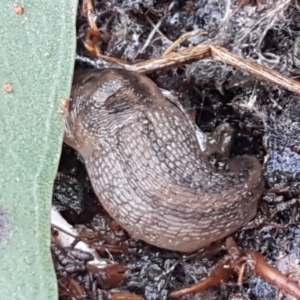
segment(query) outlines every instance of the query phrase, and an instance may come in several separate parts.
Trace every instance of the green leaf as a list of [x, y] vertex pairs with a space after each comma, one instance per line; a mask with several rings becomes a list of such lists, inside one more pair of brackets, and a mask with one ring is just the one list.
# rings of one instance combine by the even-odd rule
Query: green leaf
[[69, 97], [72, 78], [75, 53], [75, 22], [77, 1], [73, 0], [56, 1], [34, 0], [23, 0], [19, 2], [24, 8], [23, 14], [16, 14], [15, 1], [6, 0], [1, 2], [0, 17], [0, 35], [1, 39], [0, 56], [0, 98], [1, 102], [0, 115], [0, 296], [1, 300], [21, 299], [32, 300], [57, 299], [57, 283], [53, 267], [50, 249], [50, 214], [52, 190], [61, 150], [64, 122], [64, 118], [61, 112], [63, 100]]

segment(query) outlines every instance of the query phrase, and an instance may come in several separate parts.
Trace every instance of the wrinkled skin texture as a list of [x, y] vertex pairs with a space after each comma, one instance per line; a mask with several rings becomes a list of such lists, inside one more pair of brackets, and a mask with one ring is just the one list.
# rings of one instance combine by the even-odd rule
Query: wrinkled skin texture
[[156, 85], [144, 75], [119, 69], [107, 69], [103, 70], [79, 70], [75, 72], [64, 141], [78, 151], [83, 158], [95, 192], [106, 210], [134, 238], [143, 240], [158, 247], [185, 252], [194, 251], [232, 233], [248, 222], [256, 214], [258, 197], [262, 194], [263, 185], [261, 174], [261, 166], [257, 159], [246, 156], [234, 158], [229, 164], [229, 171], [218, 171], [212, 168], [208, 161], [207, 153], [199, 148], [194, 127], [183, 111], [164, 97]]

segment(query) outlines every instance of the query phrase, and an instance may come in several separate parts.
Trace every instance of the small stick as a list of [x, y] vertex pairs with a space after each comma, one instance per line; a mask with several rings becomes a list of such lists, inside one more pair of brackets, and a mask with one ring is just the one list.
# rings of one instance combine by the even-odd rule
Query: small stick
[[[267, 82], [272, 83], [295, 93], [300, 94], [300, 84], [298, 81], [284, 77], [275, 71], [248, 60], [219, 46], [209, 45], [200, 45], [188, 48], [178, 52], [170, 52], [185, 40], [198, 33], [200, 31], [196, 31], [185, 34], [172, 44], [165, 52], [162, 56], [142, 62], [134, 64], [129, 64], [119, 59], [103, 56], [97, 42], [101, 41], [101, 36], [95, 23], [95, 18], [89, 9], [88, 14], [90, 29], [86, 37], [85, 46], [94, 56], [117, 64], [126, 69], [140, 73], [150, 73], [154, 71], [168, 69], [173, 67], [177, 67], [206, 58], [211, 58], [217, 61], [227, 64], [252, 75]], [[91, 8], [91, 2], [87, 0], [87, 8]], [[160, 21], [155, 28], [157, 31]]]
[[[159, 29], [158, 27], [157, 30], [157, 31], [161, 36], [162, 37], [165, 39], [171, 44], [172, 42], [173, 41], [169, 40], [170, 39], [166, 37]], [[147, 21], [151, 24], [152, 27], [155, 27], [155, 25], [151, 19], [147, 16], [146, 17]]]
[[123, 66], [127, 69], [140, 73], [150, 73], [154, 71], [160, 70], [167, 69], [180, 66], [209, 57], [211, 57], [210, 50], [210, 45], [202, 45], [200, 46], [192, 47], [179, 52], [172, 52], [165, 56], [162, 56], [142, 62], [131, 65], [127, 65]]
[[272, 83], [295, 93], [300, 94], [300, 84], [298, 81], [284, 77], [275, 71], [243, 58], [236, 54], [228, 51], [222, 47], [210, 45], [199, 45], [197, 46], [188, 48], [179, 52], [172, 52], [164, 56], [138, 63], [132, 65], [122, 64], [124, 68], [140, 73], [150, 73], [154, 71], [172, 68], [173, 67], [177, 67], [206, 58], [211, 58], [217, 61], [227, 64], [252, 75], [267, 82]]
[[[163, 18], [161, 18], [153, 28], [148, 37], [141, 50], [140, 51], [141, 54], [147, 47], [152, 39], [154, 35], [157, 31], [161, 25], [163, 20]], [[146, 19], [149, 20], [149, 19], [146, 15]]]
[[166, 51], [161, 55], [164, 56], [165, 56], [172, 52], [181, 44], [185, 41], [194, 36], [200, 33], [203, 30], [194, 30], [196, 31], [189, 32], [184, 34], [168, 47]]
[[89, 11], [92, 11], [94, 9], [92, 0], [83, 0], [82, 5], [81, 15], [87, 17]]
[[291, 295], [297, 299], [300, 299], [300, 286], [294, 281], [289, 279], [288, 277], [281, 273], [279, 271], [268, 264], [265, 259], [259, 252], [254, 251], [250, 251], [246, 254], [251, 260], [252, 264], [254, 265], [254, 269], [256, 273], [270, 283], [276, 286], [287, 293]]
[[262, 254], [256, 251], [249, 250], [247, 251], [240, 251], [237, 245], [233, 239], [230, 237], [226, 239], [226, 248], [229, 255], [219, 263], [212, 273], [204, 280], [187, 288], [171, 293], [169, 297], [172, 299], [177, 299], [189, 294], [195, 294], [217, 286], [222, 282], [227, 282], [233, 274], [238, 274], [238, 284], [241, 285], [244, 277], [246, 265], [250, 266], [253, 271], [258, 275], [285, 292], [300, 300], [300, 287], [296, 281], [291, 280], [286, 276], [268, 264]]
[[226, 259], [226, 260], [221, 261], [208, 277], [202, 281], [187, 288], [179, 290], [180, 291], [172, 292], [169, 296], [169, 298], [174, 299], [178, 299], [188, 294], [194, 294], [199, 293], [212, 288], [215, 287], [219, 286], [222, 282], [228, 282], [231, 277], [234, 273], [234, 269], [232, 267], [231, 269], [230, 259]]

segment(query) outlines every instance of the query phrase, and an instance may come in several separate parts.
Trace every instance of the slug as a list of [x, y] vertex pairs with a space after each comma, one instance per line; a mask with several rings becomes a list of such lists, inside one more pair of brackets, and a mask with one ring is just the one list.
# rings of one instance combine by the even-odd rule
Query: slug
[[201, 248], [234, 232], [255, 216], [257, 209], [257, 203], [263, 191], [262, 170], [261, 165], [256, 158], [249, 156], [234, 157], [229, 163], [228, 171], [217, 171], [209, 164], [207, 153], [199, 146], [195, 130], [186, 114], [176, 105], [165, 98], [159, 88], [147, 77], [131, 71], [113, 68], [100, 70], [79, 70], [75, 71], [66, 124], [64, 142], [79, 152], [83, 159], [95, 193], [106, 210], [133, 238], [141, 240], [161, 248], [184, 252], [190, 252]]

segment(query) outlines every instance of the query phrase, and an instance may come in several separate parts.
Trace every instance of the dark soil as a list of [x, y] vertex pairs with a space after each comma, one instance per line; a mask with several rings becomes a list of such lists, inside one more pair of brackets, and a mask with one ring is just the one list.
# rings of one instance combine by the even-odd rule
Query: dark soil
[[[281, 125], [291, 116], [290, 111], [298, 100], [297, 96], [276, 86], [263, 82], [241, 71], [209, 59], [205, 59], [187, 66], [149, 75], [160, 87], [176, 93], [184, 107], [195, 116], [196, 123], [204, 132], [210, 132], [220, 124], [227, 122], [236, 130], [231, 155], [248, 154], [256, 156], [265, 166], [266, 192], [262, 198], [257, 216], [253, 221], [234, 235], [234, 239], [242, 249], [255, 249], [262, 253], [270, 264], [284, 272], [297, 271], [299, 281], [300, 239], [299, 178], [300, 167], [295, 167], [290, 171], [283, 168], [279, 174], [266, 163], [266, 156], [275, 146], [271, 141], [289, 135], [289, 125]], [[160, 56], [171, 43], [183, 34], [201, 28], [201, 33], [184, 43], [181, 48], [199, 44], [217, 44], [248, 59], [276, 70], [285, 76], [297, 79], [300, 74], [300, 3], [290, 0], [258, 1], [258, 5], [248, 4], [235, 11], [239, 3], [233, 0], [197, 0], [191, 1], [173, 0], [145, 0], [141, 1], [95, 0], [94, 4], [97, 26], [109, 39], [101, 44], [103, 54], [134, 62]], [[132, 240], [106, 213], [94, 194], [81, 159], [72, 149], [64, 146], [54, 190], [53, 202], [66, 220], [81, 232], [92, 234], [89, 243], [95, 247], [102, 258], [110, 264], [105, 270], [93, 270], [86, 265], [91, 257], [72, 253], [73, 249], [65, 249], [58, 244], [52, 243], [53, 254], [60, 288], [60, 299], [109, 299], [115, 293], [133, 293], [147, 300], [166, 299], [169, 293], [195, 283], [207, 276], [211, 270], [224, 254], [220, 247], [224, 241], [218, 243], [209, 249], [186, 255], [156, 248], [139, 241]], [[250, 275], [239, 288], [235, 279], [217, 289], [186, 297], [185, 299], [276, 299], [279, 294], [278, 289], [256, 276]], [[93, 68], [110, 67], [108, 63], [92, 58], [82, 45], [88, 26], [86, 18], [80, 15], [81, 2], [78, 9], [77, 29], [78, 40], [76, 68]], [[148, 40], [153, 28], [152, 24], [160, 23], [159, 30]], [[274, 223], [287, 226], [274, 227]], [[294, 159], [300, 159], [295, 154]]]

